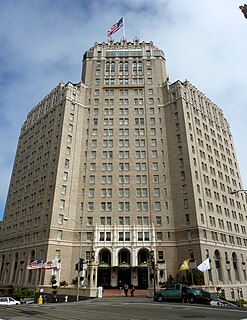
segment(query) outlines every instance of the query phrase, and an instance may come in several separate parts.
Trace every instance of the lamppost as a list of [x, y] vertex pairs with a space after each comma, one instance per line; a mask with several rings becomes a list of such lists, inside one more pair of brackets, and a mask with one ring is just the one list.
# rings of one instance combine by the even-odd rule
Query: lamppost
[[79, 301], [79, 297], [80, 281], [80, 273], [82, 268], [81, 268], [83, 263], [82, 254], [82, 223], [77, 221], [72, 218], [64, 217], [64, 221], [72, 220], [73, 221], [78, 225], [79, 225], [80, 229], [80, 234], [79, 251], [79, 258], [77, 266], [77, 302]]
[[236, 190], [235, 190], [229, 193], [231, 194], [234, 195], [232, 194], [237, 194], [238, 192], [242, 192], [246, 193], [247, 191], [247, 190], [242, 189]]
[[156, 289], [156, 275], [155, 260], [155, 255], [154, 250], [151, 250], [150, 253], [150, 260], [153, 272], [153, 285], [154, 289], [153, 298], [154, 300]]

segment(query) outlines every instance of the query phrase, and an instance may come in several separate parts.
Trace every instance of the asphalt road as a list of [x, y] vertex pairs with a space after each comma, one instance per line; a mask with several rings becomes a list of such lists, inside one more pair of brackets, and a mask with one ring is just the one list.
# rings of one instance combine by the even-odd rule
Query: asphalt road
[[0, 307], [0, 319], [9, 320], [13, 319], [18, 320], [103, 320], [176, 320], [191, 319], [218, 320], [222, 318], [225, 320], [247, 320], [247, 310], [215, 307], [203, 305], [196, 305], [177, 303], [158, 303], [146, 298], [126, 298], [107, 298], [88, 300], [78, 302], [58, 304], [28, 305], [24, 305], [11, 307]]

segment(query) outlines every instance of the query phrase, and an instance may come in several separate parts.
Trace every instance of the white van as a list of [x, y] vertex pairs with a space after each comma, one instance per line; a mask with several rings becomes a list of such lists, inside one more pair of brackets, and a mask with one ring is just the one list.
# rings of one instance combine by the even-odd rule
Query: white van
[[9, 306], [14, 305], [19, 305], [20, 303], [21, 302], [14, 299], [11, 297], [0, 297], [0, 306], [3, 305]]

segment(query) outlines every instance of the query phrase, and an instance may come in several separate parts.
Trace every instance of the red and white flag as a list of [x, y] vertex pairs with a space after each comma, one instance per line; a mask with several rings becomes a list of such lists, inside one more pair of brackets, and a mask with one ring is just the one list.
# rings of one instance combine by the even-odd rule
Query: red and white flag
[[123, 16], [117, 23], [113, 24], [113, 26], [108, 30], [107, 34], [108, 38], [110, 36], [114, 33], [118, 31], [122, 26], [123, 28]]
[[56, 260], [51, 260], [53, 261], [48, 261], [43, 264], [42, 269], [47, 270], [55, 269], [59, 269], [60, 265], [59, 267], [59, 262]]

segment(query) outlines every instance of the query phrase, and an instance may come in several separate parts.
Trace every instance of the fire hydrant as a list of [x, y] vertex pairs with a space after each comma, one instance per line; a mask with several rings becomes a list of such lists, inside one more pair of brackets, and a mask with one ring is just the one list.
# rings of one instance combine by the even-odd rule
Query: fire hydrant
[[39, 304], [43, 304], [43, 298], [41, 294], [37, 300], [38, 305]]

